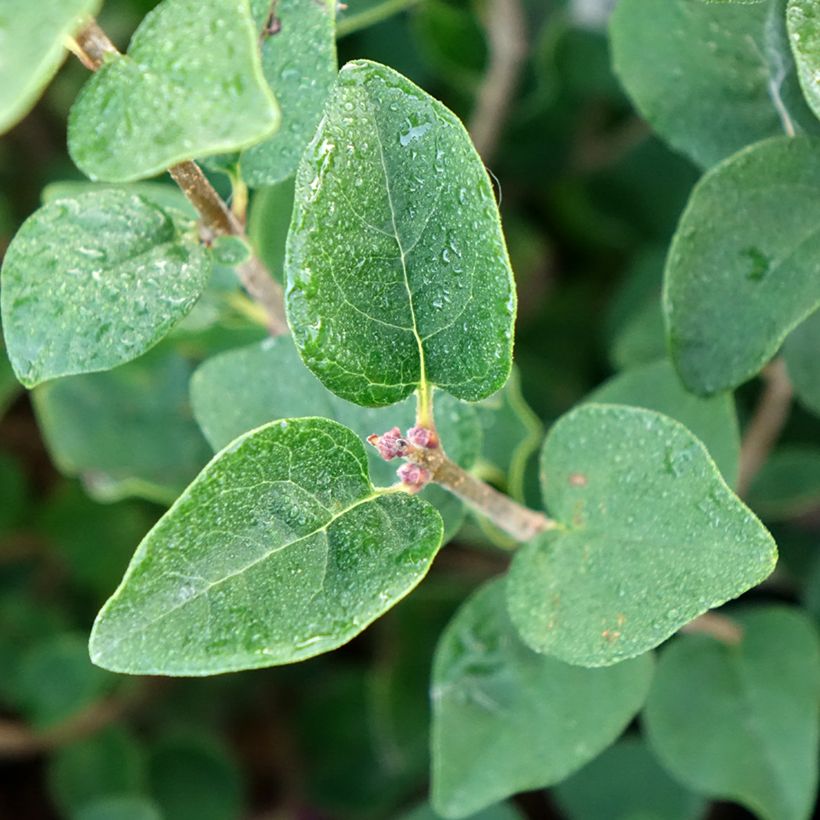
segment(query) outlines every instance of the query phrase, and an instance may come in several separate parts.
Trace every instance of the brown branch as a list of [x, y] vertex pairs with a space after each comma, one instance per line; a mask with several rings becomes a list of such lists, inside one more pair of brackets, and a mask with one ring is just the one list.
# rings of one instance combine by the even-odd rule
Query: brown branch
[[[204, 226], [215, 236], [230, 235], [246, 239], [244, 227], [227, 205], [216, 192], [198, 165], [191, 160], [169, 168], [169, 173], [200, 215]], [[286, 333], [288, 329], [285, 313], [282, 288], [257, 257], [252, 258], [237, 267], [237, 275], [250, 296], [265, 310], [269, 332], [274, 336]], [[119, 54], [117, 48], [94, 20], [90, 20], [69, 45], [70, 49], [86, 67], [93, 71], [97, 70], [109, 55]]]
[[679, 632], [689, 634], [705, 634], [727, 645], [733, 646], [739, 644], [743, 637], [743, 629], [737, 622], [724, 615], [714, 612], [707, 612], [682, 627]]
[[470, 121], [469, 131], [478, 152], [485, 162], [489, 162], [496, 149], [519, 78], [521, 69], [527, 53], [526, 22], [521, 0], [489, 0], [485, 25], [489, 48], [489, 66], [479, 89], [475, 108]]
[[737, 490], [738, 495], [743, 496], [747, 493], [751, 483], [765, 462], [778, 439], [788, 419], [793, 397], [793, 388], [787, 372], [784, 360], [780, 358], [773, 361], [763, 372], [764, 387], [753, 415], [746, 428], [742, 442]]

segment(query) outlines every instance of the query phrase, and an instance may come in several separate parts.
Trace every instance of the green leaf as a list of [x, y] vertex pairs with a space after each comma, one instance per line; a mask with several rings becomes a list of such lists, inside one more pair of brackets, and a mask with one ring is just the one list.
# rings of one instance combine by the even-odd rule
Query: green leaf
[[[783, 351], [789, 377], [794, 388], [797, 399], [804, 407], [815, 414], [820, 416], [820, 358], [817, 354], [820, 349], [820, 311], [816, 311], [789, 335], [784, 344]], [[820, 297], [820, 288], [817, 293]]]
[[40, 428], [52, 457], [62, 472], [81, 477], [90, 493], [100, 500], [110, 501], [133, 495], [169, 504], [208, 461], [210, 451], [192, 417], [188, 397], [188, 383], [192, 369], [189, 361], [163, 345], [146, 356], [113, 371], [58, 380], [38, 387], [32, 396]]
[[112, 182], [127, 182], [156, 175], [174, 165], [193, 158], [237, 150], [250, 145], [271, 134], [279, 126], [278, 106], [264, 79], [248, 0], [165, 0], [145, 17], [131, 40], [127, 56], [111, 55], [84, 87], [71, 110], [68, 127], [69, 151], [77, 166], [91, 178]]
[[[466, 820], [521, 820], [522, 816], [512, 803], [504, 802], [489, 807], [469, 816]], [[441, 820], [441, 815], [437, 814], [429, 804], [423, 804], [402, 815], [400, 820]]]
[[145, 798], [133, 796], [108, 796], [92, 802], [82, 807], [71, 820], [163, 820], [158, 807]]
[[811, 511], [820, 501], [820, 448], [805, 446], [786, 446], [772, 453], [752, 481], [748, 495], [749, 504], [766, 520], [780, 520], [792, 518]]
[[238, 439], [216, 456], [142, 542], [119, 589], [101, 611], [93, 628], [90, 645], [93, 662], [107, 668], [136, 674], [203, 675], [293, 662], [325, 652], [346, 643], [411, 590], [425, 575], [441, 541], [442, 526], [439, 514], [425, 502], [402, 492], [374, 489], [368, 476], [365, 447], [352, 431], [323, 418], [274, 422]]
[[303, 157], [297, 176], [294, 213], [287, 254], [289, 321], [304, 362], [335, 394], [361, 405], [380, 406], [398, 402], [419, 387], [424, 392], [435, 384], [457, 397], [475, 402], [502, 387], [510, 372], [515, 298], [514, 285], [489, 178], [461, 123], [446, 108], [390, 68], [358, 60], [343, 67], [317, 134]]
[[788, 333], [820, 306], [820, 283], [816, 274], [820, 255], [820, 198], [820, 140], [808, 138], [778, 138], [754, 145], [711, 170], [695, 188], [671, 246], [665, 276], [664, 303], [672, 357], [687, 387], [702, 395], [733, 388], [755, 375], [776, 353]]
[[621, 739], [580, 771], [556, 787], [552, 793], [570, 820], [697, 820], [704, 816], [705, 801], [682, 787], [664, 771], [641, 740], [635, 736]]
[[337, 22], [336, 31], [339, 39], [350, 34], [378, 23], [417, 4], [421, 0], [353, 0], [353, 2], [347, 3], [337, 12]]
[[740, 438], [733, 397], [730, 392], [707, 398], [697, 397], [685, 390], [672, 366], [666, 359], [629, 370], [612, 378], [589, 395], [586, 400], [597, 403], [621, 404], [646, 408], [662, 413], [680, 422], [703, 443], [720, 470], [726, 482], [732, 487], [736, 483], [740, 450]]
[[265, 265], [268, 271], [279, 281], [284, 281], [285, 246], [292, 216], [294, 196], [294, 181], [291, 179], [274, 186], [257, 190], [252, 201], [248, 222], [248, 234], [256, 250], [257, 255]]
[[737, 616], [745, 634], [739, 646], [727, 646], [703, 635], [681, 636], [662, 653], [644, 716], [649, 742], [666, 768], [680, 781], [709, 797], [739, 801], [764, 820], [802, 820], [811, 816], [817, 780], [818, 728], [817, 692], [820, 687], [820, 656], [815, 626], [797, 610], [780, 607], [769, 607]]
[[41, 201], [44, 205], [60, 199], [72, 199], [87, 193], [113, 190], [137, 195], [165, 211], [178, 211], [193, 220], [198, 219], [198, 213], [179, 188], [170, 181], [166, 182], [149, 181], [123, 184], [115, 183], [93, 182], [86, 180], [63, 180], [47, 184], [41, 191]]
[[0, 450], [0, 537], [22, 523], [28, 500], [29, 492], [28, 483], [16, 459], [9, 456], [4, 452]]
[[816, 115], [820, 118], [820, 11], [812, 0], [789, 0], [786, 15], [788, 32], [793, 56], [796, 64], [799, 81], [809, 105]]
[[463, 818], [510, 795], [556, 783], [579, 768], [614, 741], [641, 708], [649, 688], [653, 663], [650, 654], [606, 669], [583, 669], [534, 653], [521, 642], [507, 616], [502, 581], [495, 581], [482, 588], [462, 607], [443, 634], [435, 656], [432, 686], [434, 717], [432, 741], [432, 801], [436, 810], [447, 818]]
[[[328, 392], [302, 363], [290, 338], [283, 336], [250, 346], [229, 351], [209, 359], [195, 373], [191, 382], [191, 399], [195, 417], [214, 450], [220, 449], [241, 434], [275, 419], [319, 415], [335, 420], [353, 430], [362, 439], [373, 433], [381, 433], [395, 426], [405, 430], [413, 426], [415, 418], [415, 401], [410, 397], [397, 407], [372, 409], [353, 404]], [[480, 451], [482, 436], [475, 409], [443, 393], [434, 396], [437, 425], [449, 456], [466, 469], [472, 467]], [[437, 486], [429, 486], [421, 495], [438, 508], [445, 522], [445, 541], [454, 536], [464, 519], [464, 506], [450, 493]], [[368, 459], [371, 477], [378, 484], [386, 485], [395, 482], [396, 463], [383, 461], [374, 449], [368, 447]]]
[[8, 248], [2, 267], [2, 317], [9, 357], [20, 381], [28, 388], [55, 377], [110, 369], [134, 359], [152, 347], [193, 308], [210, 275], [210, 259], [194, 235], [150, 201], [122, 191], [102, 191], [54, 201], [41, 208], [26, 221]]
[[136, 795], [142, 791], [144, 778], [144, 762], [142, 750], [134, 737], [120, 726], [108, 726], [92, 736], [69, 744], [55, 751], [48, 764], [48, 784], [50, 796], [65, 816], [73, 816], [81, 807], [107, 795]]
[[667, 142], [703, 167], [709, 167], [755, 141], [783, 133], [785, 119], [791, 127], [816, 127], [796, 86], [793, 63], [781, 32], [784, 0], [775, 0], [749, 8], [729, 4], [711, 4], [689, 0], [620, 0], [610, 21], [614, 68], [640, 112]]
[[24, 0], [6, 0], [0, 10], [0, 128], [1, 135], [26, 115], [56, 73], [66, 54], [64, 39], [73, 34], [82, 26], [82, 16], [96, 14], [102, 0], [41, 0], [36, 3], [29, 3]]
[[[239, 158], [242, 178], [252, 187], [272, 185], [292, 176], [303, 152], [316, 130], [328, 95], [335, 81], [337, 70], [335, 39], [335, 14], [336, 0], [279, 0], [273, 5], [270, 0], [250, 0], [258, 30], [262, 30], [262, 63], [264, 74], [281, 107], [282, 127], [274, 136], [244, 151]], [[272, 14], [276, 19], [277, 32], [266, 36], [264, 32]]]
[[561, 525], [526, 544], [514, 557], [507, 586], [510, 614], [525, 641], [535, 650], [584, 666], [601, 666], [636, 656], [658, 645], [694, 617], [750, 589], [772, 573], [777, 549], [769, 533], [726, 485], [702, 444], [677, 421], [648, 410], [611, 405], [585, 404], [561, 418], [549, 432], [542, 451], [541, 478], [546, 508]]

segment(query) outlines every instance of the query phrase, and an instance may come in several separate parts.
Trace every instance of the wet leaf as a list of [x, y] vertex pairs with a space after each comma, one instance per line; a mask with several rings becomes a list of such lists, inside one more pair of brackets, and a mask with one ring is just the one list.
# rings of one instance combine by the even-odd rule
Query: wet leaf
[[91, 178], [112, 182], [125, 182], [153, 176], [182, 161], [244, 148], [271, 134], [279, 125], [278, 107], [263, 77], [255, 29], [247, 0], [165, 0], [142, 20], [133, 37], [126, 56], [111, 55], [81, 91], [69, 115], [68, 148], [77, 166]]
[[95, 15], [101, 4], [101, 0], [40, 0], [36, 4], [22, 0], [5, 0], [0, 11], [0, 114], [0, 134], [6, 131], [27, 114], [57, 71], [67, 53], [64, 44], [65, 37], [73, 34], [81, 27], [83, 15]]
[[[212, 447], [217, 451], [241, 434], [275, 419], [317, 415], [337, 421], [354, 431], [362, 439], [373, 433], [381, 433], [397, 425], [404, 432], [415, 424], [415, 401], [411, 397], [395, 408], [363, 408], [329, 393], [301, 361], [290, 337], [277, 337], [248, 347], [235, 349], [211, 358], [198, 369], [191, 382], [191, 398], [195, 416]], [[473, 467], [481, 449], [482, 434], [475, 410], [471, 406], [440, 392], [435, 398], [436, 422], [449, 457], [465, 468]], [[429, 486], [421, 494], [438, 508], [445, 522], [445, 540], [453, 538], [463, 521], [465, 513], [462, 503], [450, 493], [437, 486]], [[377, 485], [388, 485], [396, 481], [396, 462], [384, 462], [373, 448], [367, 447], [370, 475]]]
[[594, 666], [613, 664], [657, 646], [694, 617], [737, 596], [761, 582], [774, 568], [777, 547], [768, 532], [725, 484], [703, 445], [686, 428], [668, 417], [646, 410], [619, 406], [586, 404], [562, 417], [549, 432], [541, 456], [542, 489], [547, 510], [561, 525], [526, 544], [515, 556], [509, 575], [508, 595], [511, 617], [526, 642], [534, 649], [572, 663]]
[[437, 811], [447, 818], [462, 818], [517, 792], [545, 787], [566, 778], [614, 741], [641, 708], [648, 691], [652, 673], [652, 658], [648, 655], [605, 669], [583, 669], [533, 652], [521, 642], [506, 613], [502, 580], [483, 587], [461, 608], [443, 634], [436, 653], [431, 687], [434, 713], [433, 736], [432, 802]]
[[461, 123], [446, 108], [390, 68], [359, 60], [343, 67], [318, 132], [304, 155], [297, 176], [294, 217], [287, 251], [289, 321], [305, 364], [338, 396], [362, 405], [381, 406], [398, 402], [419, 387], [439, 386], [456, 397], [472, 401], [486, 397], [502, 386], [510, 371], [515, 297], [512, 276], [489, 178]]
[[54, 201], [42, 207], [24, 223], [9, 247], [2, 266], [2, 303], [3, 327], [10, 360], [20, 381], [29, 388], [55, 377], [110, 369], [134, 359], [152, 347], [192, 309], [210, 277], [210, 259], [188, 226], [141, 197], [121, 191], [100, 191]]
[[424, 501], [401, 492], [374, 489], [369, 479], [364, 446], [352, 431], [325, 419], [299, 419], [272, 423], [238, 439], [216, 456], [142, 542], [119, 589], [101, 611], [93, 628], [90, 646], [93, 662], [110, 669], [137, 674], [204, 675], [294, 662], [334, 649], [350, 640], [412, 589], [425, 575], [441, 541], [442, 526], [439, 514]]
[[282, 125], [278, 132], [266, 140], [242, 152], [240, 162], [242, 177], [252, 187], [268, 186], [282, 181], [293, 175], [302, 154], [316, 130], [328, 95], [335, 81], [337, 70], [335, 39], [335, 15], [336, 0], [279, 0], [273, 5], [270, 0], [250, 0], [258, 31], [262, 31], [262, 63], [264, 74], [281, 107]]
[[810, 817], [817, 783], [818, 721], [817, 691], [820, 686], [820, 656], [815, 626], [797, 610], [780, 607], [770, 607], [736, 615], [745, 633], [738, 646], [727, 646], [703, 635], [680, 636], [661, 656], [644, 715], [650, 745], [674, 778], [709, 797], [738, 801], [764, 820], [803, 820]]
[[709, 172], [695, 188], [671, 246], [666, 271], [664, 300], [671, 355], [686, 385], [696, 393], [707, 394], [733, 388], [755, 375], [777, 352], [788, 333], [820, 306], [820, 281], [816, 275], [820, 256], [820, 198], [820, 140], [804, 138], [777, 138], [751, 146]]

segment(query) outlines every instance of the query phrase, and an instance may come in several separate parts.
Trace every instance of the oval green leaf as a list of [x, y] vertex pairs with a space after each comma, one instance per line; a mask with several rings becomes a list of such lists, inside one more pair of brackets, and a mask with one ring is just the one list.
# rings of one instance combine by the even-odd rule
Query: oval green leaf
[[733, 388], [755, 375], [776, 354], [787, 334], [820, 305], [820, 227], [820, 140], [804, 137], [772, 139], [750, 147], [708, 172], [695, 189], [674, 238], [665, 270], [664, 302], [671, 355], [687, 387], [702, 395]]
[[739, 646], [726, 646], [704, 635], [681, 636], [662, 653], [644, 715], [649, 742], [663, 764], [676, 779], [707, 796], [741, 802], [763, 820], [805, 820], [811, 816], [817, 781], [818, 734], [817, 692], [820, 688], [820, 654], [815, 626], [798, 611], [782, 607], [770, 607], [742, 614], [738, 619], [745, 633]]
[[396, 403], [415, 390], [437, 385], [459, 398], [475, 402], [501, 388], [510, 371], [515, 300], [514, 284], [490, 180], [461, 123], [445, 107], [396, 72], [377, 64], [359, 60], [343, 67], [317, 134], [303, 157], [297, 176], [294, 216], [287, 247], [287, 308], [294, 339], [306, 364], [330, 390], [345, 399], [371, 407]]
[[678, 422], [652, 411], [619, 406], [586, 404], [561, 418], [549, 432], [541, 455], [542, 487], [547, 509], [561, 526], [527, 543], [515, 557], [509, 575], [508, 598], [511, 616], [525, 641], [535, 650], [584, 666], [608, 665], [640, 654], [658, 645], [694, 617], [754, 587], [772, 572], [776, 559], [776, 545], [764, 527], [728, 488], [701, 442]]
[[127, 56], [112, 55], [82, 89], [70, 113], [68, 131], [69, 151], [77, 166], [92, 179], [123, 183], [152, 176], [178, 163], [198, 157], [242, 149], [271, 134], [279, 126], [278, 106], [263, 76], [255, 29], [247, 0], [165, 0], [145, 17], [133, 36]]
[[350, 640], [412, 589], [424, 577], [442, 540], [441, 516], [428, 503], [400, 491], [376, 490], [369, 480], [365, 447], [351, 430], [322, 418], [274, 422], [236, 440], [210, 463], [141, 543], [120, 587], [97, 617], [89, 643], [93, 661], [104, 668], [135, 674], [206, 675], [294, 662], [334, 649]]
[[432, 748], [432, 802], [436, 810], [446, 818], [464, 818], [517, 792], [545, 787], [559, 781], [589, 761], [616, 739], [642, 706], [649, 689], [653, 666], [650, 654], [607, 669], [584, 669], [535, 653], [522, 643], [506, 612], [503, 581], [493, 581], [467, 600], [443, 633], [435, 655], [432, 681], [433, 721]]
[[28, 388], [55, 377], [106, 370], [132, 360], [153, 346], [192, 309], [210, 276], [210, 259], [192, 230], [144, 198], [121, 191], [108, 190], [52, 201], [33, 214], [23, 225], [8, 248], [2, 267], [2, 321], [9, 357], [20, 381]]

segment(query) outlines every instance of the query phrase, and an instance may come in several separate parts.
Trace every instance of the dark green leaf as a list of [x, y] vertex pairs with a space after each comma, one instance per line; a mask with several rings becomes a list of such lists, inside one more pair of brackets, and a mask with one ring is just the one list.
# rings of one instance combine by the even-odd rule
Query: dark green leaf
[[269, 272], [280, 282], [284, 279], [285, 246], [293, 209], [294, 189], [294, 180], [287, 180], [277, 185], [256, 191], [251, 206], [248, 222], [248, 233], [259, 257], [264, 263]]
[[109, 796], [94, 801], [82, 807], [71, 820], [163, 820], [158, 807], [153, 803], [145, 798], [132, 796]]
[[675, 420], [647, 410], [619, 406], [586, 404], [561, 418], [548, 434], [542, 453], [542, 486], [547, 509], [560, 526], [536, 538], [517, 552], [510, 571], [508, 594], [511, 616], [525, 641], [534, 649], [588, 667], [611, 664], [642, 653], [661, 643], [691, 619], [760, 583], [774, 568], [777, 547], [768, 532], [726, 485], [701, 442]]
[[778, 520], [792, 518], [809, 511], [820, 504], [820, 448], [807, 446], [785, 446], [771, 454], [753, 480], [749, 489], [748, 498], [750, 504], [765, 520]]
[[355, 0], [350, 3], [346, 3], [337, 13], [337, 36], [341, 38], [362, 29], [378, 23], [417, 4], [421, 0]]
[[438, 385], [459, 398], [478, 401], [503, 386], [511, 367], [512, 326], [515, 310], [514, 286], [489, 178], [461, 123], [447, 109], [393, 70], [363, 60], [346, 65], [330, 98], [319, 131], [303, 157], [297, 176], [293, 225], [288, 240], [288, 313], [295, 340], [305, 362], [329, 389], [344, 398], [363, 405], [380, 406], [398, 402], [415, 390]]
[[820, 354], [820, 311], [813, 314], [800, 325], [788, 336], [783, 347], [783, 352], [789, 377], [793, 385], [797, 399], [811, 412], [820, 415]]

